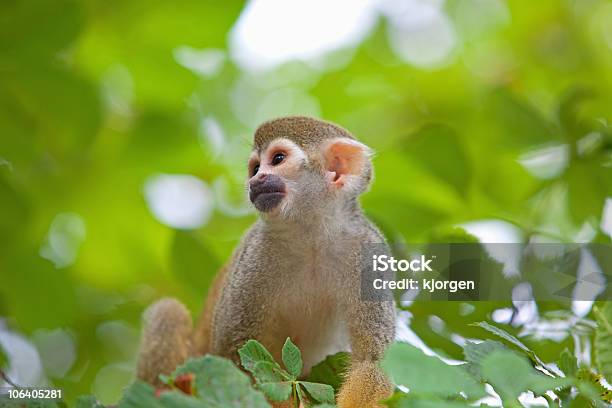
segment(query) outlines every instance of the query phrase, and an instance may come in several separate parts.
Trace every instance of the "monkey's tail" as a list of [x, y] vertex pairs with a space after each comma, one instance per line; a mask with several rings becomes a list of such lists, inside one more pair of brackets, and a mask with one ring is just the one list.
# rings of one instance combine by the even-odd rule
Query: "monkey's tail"
[[164, 298], [151, 305], [146, 311], [143, 318], [143, 331], [137, 365], [136, 374], [137, 378], [157, 386], [161, 385], [159, 374], [169, 375], [192, 354], [192, 338], [193, 326], [191, 314], [182, 303], [172, 298]]
[[390, 397], [393, 389], [391, 384], [376, 362], [372, 361], [354, 361], [351, 365], [338, 395], [338, 408], [380, 408], [385, 407], [379, 401]]

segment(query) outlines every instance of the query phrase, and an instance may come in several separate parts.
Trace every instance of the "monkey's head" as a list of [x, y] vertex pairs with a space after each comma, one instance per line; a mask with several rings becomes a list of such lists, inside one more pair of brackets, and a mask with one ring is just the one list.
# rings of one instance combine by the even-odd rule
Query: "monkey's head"
[[347, 130], [330, 123], [308, 117], [294, 116], [272, 120], [261, 125], [255, 132], [253, 149], [249, 161], [248, 189], [250, 200], [259, 212], [266, 214], [266, 218], [279, 216], [286, 218], [304, 217], [327, 210], [331, 211], [354, 201], [368, 186], [372, 177], [371, 152], [369, 148], [356, 140]]

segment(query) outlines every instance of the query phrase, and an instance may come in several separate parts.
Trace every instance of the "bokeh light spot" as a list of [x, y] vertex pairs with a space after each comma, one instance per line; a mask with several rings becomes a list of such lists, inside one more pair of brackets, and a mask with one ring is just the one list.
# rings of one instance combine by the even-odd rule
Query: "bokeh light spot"
[[45, 372], [49, 377], [59, 378], [64, 377], [75, 362], [76, 358], [75, 342], [73, 336], [69, 331], [61, 329], [49, 330], [42, 329], [34, 332], [32, 339], [36, 346], [40, 354]]
[[53, 262], [57, 268], [64, 268], [73, 264], [76, 260], [80, 246], [84, 242], [86, 235], [86, 228], [84, 220], [78, 214], [72, 213], [61, 213], [56, 216], [52, 223], [46, 239], [39, 252], [41, 256]]
[[453, 52], [457, 45], [457, 37], [452, 22], [444, 12], [442, 1], [417, 0], [403, 1], [395, 0], [384, 3], [383, 11], [387, 16], [390, 23], [388, 33], [390, 44], [395, 53], [407, 62], [417, 67], [431, 69], [443, 66], [450, 62]]
[[206, 183], [196, 177], [189, 175], [178, 175], [160, 174], [151, 177], [146, 181], [144, 189], [145, 197], [150, 210], [160, 222], [171, 227], [181, 229], [194, 229], [205, 225], [208, 221], [214, 206], [213, 195]]
[[200, 50], [189, 46], [182, 46], [174, 49], [174, 58], [179, 64], [195, 73], [205, 77], [213, 77], [221, 70], [226, 57], [224, 51], [219, 49], [204, 49]]

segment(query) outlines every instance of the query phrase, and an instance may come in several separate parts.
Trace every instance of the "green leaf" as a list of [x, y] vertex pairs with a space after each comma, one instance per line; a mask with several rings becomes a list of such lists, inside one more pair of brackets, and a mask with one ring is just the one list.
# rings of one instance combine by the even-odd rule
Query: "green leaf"
[[210, 406], [218, 406], [211, 404], [203, 404], [202, 400], [187, 395], [179, 391], [169, 391], [161, 394], [159, 398], [161, 405], [166, 408], [200, 408]]
[[504, 136], [502, 140], [504, 148], [528, 148], [532, 147], [536, 144], [548, 143], [560, 139], [556, 128], [542, 115], [540, 111], [534, 108], [527, 100], [504, 89], [501, 89], [494, 92], [491, 97], [487, 102], [488, 108], [492, 109], [491, 114], [499, 121], [500, 129], [500, 133]]
[[151, 385], [141, 382], [136, 382], [128, 387], [118, 405], [118, 408], [143, 408], [147, 407], [152, 408], [159, 408], [164, 407], [154, 394], [154, 389]]
[[[66, 269], [58, 270], [48, 261], [39, 256], [30, 256], [38, 253], [38, 247], [19, 247], [7, 246], [10, 250], [10, 256], [6, 256], [5, 248], [0, 244], [0, 257], [3, 263], [0, 273], [2, 280], [0, 287], [0, 297], [4, 303], [11, 306], [10, 314], [19, 324], [22, 329], [28, 331], [41, 328], [61, 327], [70, 325], [79, 314], [75, 292], [75, 278]], [[49, 294], [53, 294], [53, 302], [51, 308], [49, 302]], [[3, 272], [13, 269], [14, 273], [9, 274]]]
[[457, 396], [460, 392], [464, 392], [471, 400], [486, 396], [483, 386], [467, 375], [461, 367], [448, 365], [436, 357], [426, 355], [420, 350], [411, 345], [404, 343], [395, 343], [387, 350], [381, 366], [397, 384], [405, 385], [413, 392], [417, 394], [432, 395], [443, 397]]
[[612, 382], [612, 303], [608, 302], [602, 308], [598, 307], [593, 308], [597, 323], [597, 327], [595, 333], [595, 340], [594, 344], [595, 352], [595, 359], [598, 370], [604, 376], [608, 382]]
[[513, 345], [517, 347], [522, 351], [536, 364], [542, 367], [547, 368], [546, 364], [530, 349], [523, 343], [517, 338], [511, 334], [499, 328], [488, 323], [483, 321], [484, 322], [475, 323], [472, 325], [480, 327], [488, 331], [505, 340]]
[[[29, 206], [25, 197], [21, 194], [9, 183], [5, 179], [3, 172], [0, 172], [0, 197], [3, 197], [0, 201], [0, 243], [10, 240], [27, 222], [28, 218]], [[2, 150], [2, 146], [0, 143], [0, 150]]]
[[[227, 401], [221, 401], [220, 404], [227, 403], [227, 405], [218, 405], [219, 401], [211, 401], [206, 403], [200, 399], [195, 398], [184, 394], [178, 391], [165, 391], [158, 397], [155, 396], [155, 390], [149, 384], [138, 382], [129, 386], [119, 404], [117, 408], [194, 408], [227, 406], [228, 407], [237, 407], [241, 405], [231, 405], [231, 400]], [[261, 407], [269, 407], [269, 405], [258, 405]]]
[[455, 226], [443, 226], [435, 229], [431, 231], [427, 241], [432, 244], [441, 243], [439, 244], [460, 243], [471, 243], [475, 244], [479, 243], [479, 239], [473, 235], [468, 232], [463, 228]]
[[330, 385], [310, 382], [300, 381], [299, 384], [303, 386], [311, 397], [315, 400], [322, 403], [335, 403], [334, 390]]
[[[61, 50], [66, 48], [76, 39], [83, 24], [83, 15], [78, 3], [65, 0], [57, 1], [41, 1], [33, 3], [3, 3], [3, 14], [11, 18], [3, 18], [2, 31], [0, 46], [7, 51], [0, 56], [0, 60], [8, 61], [15, 60], [25, 63], [40, 63], [41, 59], [47, 59], [52, 57]], [[11, 42], [9, 33], [20, 33]], [[56, 25], [58, 21], [62, 22], [61, 26]]]
[[277, 382], [273, 383], [263, 383], [258, 385], [259, 389], [272, 401], [283, 401], [288, 400], [290, 396], [292, 391], [292, 382]]
[[306, 379], [311, 382], [322, 383], [331, 385], [337, 393], [343, 381], [343, 376], [349, 365], [349, 360], [350, 354], [346, 352], [340, 352], [333, 355], [328, 356], [320, 363], [312, 367], [310, 373]]
[[594, 95], [593, 91], [589, 89], [581, 87], [575, 87], [565, 94], [560, 102], [557, 115], [562, 126], [570, 142], [574, 142], [581, 137], [588, 133], [588, 129], [585, 126], [579, 115], [581, 105], [588, 99], [592, 98]]
[[[522, 276], [525, 281], [530, 283], [532, 292], [535, 299], [550, 300], [555, 300], [562, 303], [567, 309], [569, 307], [577, 280], [577, 272], [581, 262], [582, 252], [577, 245], [560, 245], [555, 247], [558, 251], [546, 257], [538, 255], [537, 251], [529, 251], [521, 256], [519, 267]], [[559, 353], [555, 353], [555, 358]]]
[[397, 392], [391, 397], [383, 402], [390, 408], [468, 408], [473, 406], [465, 402], [459, 401], [451, 401], [433, 396], [429, 396], [425, 397], [416, 395], [412, 393], [407, 394], [402, 392]]
[[554, 378], [543, 375], [532, 367], [526, 358], [522, 357], [511, 351], [496, 351], [485, 358], [482, 363], [482, 375], [485, 380], [490, 383], [501, 397], [504, 403], [514, 400], [522, 393], [528, 390], [532, 391], [538, 395], [543, 395], [546, 391], [561, 387], [565, 387], [573, 384], [573, 379], [569, 378]]
[[251, 372], [254, 370], [256, 363], [263, 361], [278, 365], [272, 356], [264, 346], [256, 340], [249, 340], [238, 351], [242, 366], [246, 369]]
[[466, 403], [454, 401], [439, 400], [439, 401], [418, 400], [410, 401], [410, 405], [406, 405], [407, 408], [467, 408], [472, 406]]
[[283, 370], [264, 346], [256, 340], [249, 340], [243, 347], [238, 350], [239, 356], [243, 367], [250, 372], [258, 383], [275, 382], [279, 382], [294, 378], [290, 374]]
[[569, 408], [586, 408], [584, 407], [593, 408], [591, 407], [598, 408], [609, 408], [609, 405], [605, 404], [601, 402], [597, 403], [592, 399], [587, 396], [583, 393], [577, 395], [575, 399], [571, 400], [569, 404]]
[[[601, 398], [606, 389], [600, 384], [591, 382], [587, 380], [588, 381], [581, 381], [577, 384], [577, 388], [579, 392], [579, 394], [574, 401], [571, 406], [572, 407], [582, 408], [583, 407], [610, 408], [609, 404], [606, 404], [602, 402]], [[580, 402], [584, 402], [585, 400], [588, 401], [587, 404], [580, 405]]]
[[483, 380], [481, 372], [482, 361], [493, 352], [504, 350], [508, 350], [502, 343], [491, 340], [486, 340], [486, 341], [479, 343], [468, 341], [464, 347], [464, 354], [467, 364], [464, 366], [467, 371], [479, 380]]
[[558, 366], [561, 370], [567, 376], [575, 377], [578, 370], [577, 358], [566, 348], [561, 354], [558, 362]]
[[[612, 251], [610, 250], [612, 243], [611, 237], [606, 235], [600, 230], [598, 234], [594, 239], [598, 243], [593, 243], [587, 247], [591, 254], [596, 260], [598, 265], [601, 269], [602, 273], [607, 277], [605, 281], [609, 282], [612, 275]], [[606, 284], [604, 287], [604, 291], [598, 295], [599, 299], [612, 299], [612, 285]]]
[[612, 194], [612, 183], [609, 182], [612, 178], [612, 168], [607, 166], [607, 159], [593, 159], [573, 162], [564, 174], [564, 179], [567, 183], [568, 191], [568, 198], [569, 210], [572, 217], [576, 222], [581, 222], [590, 217], [598, 218], [601, 216], [606, 198]]
[[104, 408], [102, 404], [99, 403], [95, 397], [96, 396], [90, 395], [86, 395], [88, 396], [82, 396], [78, 398], [77, 399], [76, 404], [76, 408]]
[[298, 348], [289, 338], [287, 338], [282, 350], [282, 359], [286, 369], [295, 379], [301, 375], [303, 364], [300, 350]]
[[294, 388], [297, 395], [297, 398], [301, 405], [302, 404], [307, 404], [309, 401], [305, 398], [304, 393], [301, 386], [300, 387], [299, 383], [293, 383], [295, 384], [295, 388]]
[[591, 387], [595, 387], [595, 392], [597, 395], [601, 393], [607, 389], [602, 385], [603, 375], [596, 373], [592, 368], [585, 366], [581, 366], [578, 370], [576, 374], [576, 378], [579, 384], [577, 385], [585, 387], [585, 391], [582, 393], [589, 393]]
[[453, 129], [444, 124], [432, 123], [426, 125], [420, 129], [401, 145], [405, 159], [421, 165], [430, 173], [448, 184], [455, 189], [456, 193], [463, 196], [469, 190], [465, 187], [470, 184], [471, 174], [470, 161], [465, 148], [462, 137]]
[[248, 376], [234, 365], [230, 360], [220, 357], [208, 355], [197, 359], [190, 360], [173, 372], [173, 377], [183, 374], [190, 373], [196, 374], [195, 385], [198, 397], [214, 406], [233, 407], [242, 407], [247, 406], [255, 408], [269, 407], [262, 393], [252, 388], [251, 381]]
[[277, 363], [273, 363], [266, 361], [260, 361], [255, 364], [253, 369], [251, 372], [258, 383], [276, 382], [280, 382], [294, 379], [287, 373], [282, 370]]

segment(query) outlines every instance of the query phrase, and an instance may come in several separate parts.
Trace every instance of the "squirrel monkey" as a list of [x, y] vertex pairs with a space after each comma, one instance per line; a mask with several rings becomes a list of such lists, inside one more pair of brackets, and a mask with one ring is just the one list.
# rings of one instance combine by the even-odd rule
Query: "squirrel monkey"
[[393, 388], [377, 364], [394, 337], [395, 315], [393, 301], [365, 301], [361, 298], [360, 253], [362, 243], [385, 243], [384, 238], [374, 225], [367, 220], [358, 203], [358, 198], [368, 187], [372, 178], [371, 151], [347, 131], [333, 124], [308, 117], [286, 117], [264, 123], [255, 131], [253, 148], [248, 165], [248, 185], [249, 199], [260, 214], [259, 220], [248, 230], [228, 263], [222, 268], [211, 288], [200, 320], [193, 330], [190, 313], [175, 299], [162, 299], [145, 311], [145, 324], [137, 370], [137, 377], [156, 385], [159, 374], [168, 374], [189, 357], [209, 353], [238, 360], [237, 350], [249, 339], [258, 339], [278, 360], [285, 339], [289, 337], [301, 350], [304, 361], [304, 374], [328, 355], [341, 351], [351, 351], [351, 363], [338, 395], [338, 407], [343, 408], [362, 408], [379, 407], [378, 401], [390, 395]]

